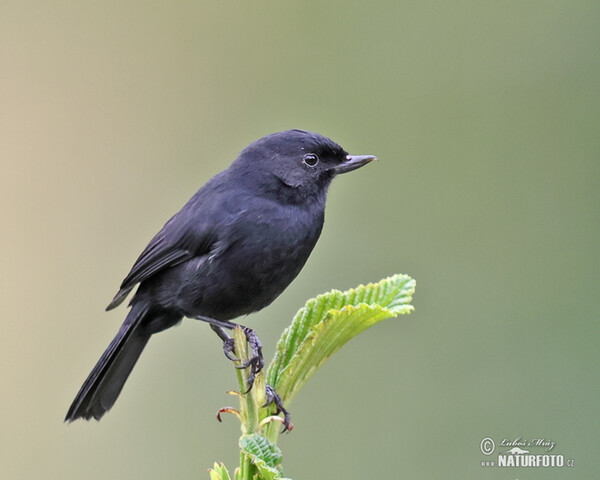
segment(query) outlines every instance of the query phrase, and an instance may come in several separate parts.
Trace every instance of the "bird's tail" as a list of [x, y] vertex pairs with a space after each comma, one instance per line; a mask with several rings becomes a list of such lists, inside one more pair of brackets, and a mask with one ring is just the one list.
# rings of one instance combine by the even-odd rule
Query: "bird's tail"
[[148, 341], [152, 333], [140, 325], [148, 310], [143, 301], [132, 307], [124, 323], [85, 381], [69, 409], [64, 421], [71, 422], [79, 418], [89, 419], [93, 417], [98, 420], [112, 407], [121, 391], [126, 380]]

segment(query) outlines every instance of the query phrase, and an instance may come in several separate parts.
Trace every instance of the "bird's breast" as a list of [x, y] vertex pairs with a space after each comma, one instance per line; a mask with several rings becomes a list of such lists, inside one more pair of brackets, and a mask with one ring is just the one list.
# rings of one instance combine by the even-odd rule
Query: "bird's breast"
[[[320, 236], [323, 224], [323, 210], [311, 211], [300, 208], [276, 207], [247, 211], [226, 228], [227, 236], [223, 238], [218, 253], [198, 263], [192, 275], [188, 276], [181, 296], [184, 300], [193, 299], [185, 306], [187, 315], [202, 315], [222, 319], [230, 319], [259, 310], [270, 304], [286, 288], [302, 269]], [[189, 267], [194, 268], [190, 261]]]

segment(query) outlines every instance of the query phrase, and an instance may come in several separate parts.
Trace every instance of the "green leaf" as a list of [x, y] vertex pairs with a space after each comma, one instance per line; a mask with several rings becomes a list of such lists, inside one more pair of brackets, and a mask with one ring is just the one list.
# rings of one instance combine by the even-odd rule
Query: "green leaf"
[[252, 464], [258, 469], [258, 474], [254, 476], [255, 480], [286, 480], [281, 477], [281, 471], [277, 468], [281, 461], [282, 455], [280, 449], [273, 443], [264, 437], [258, 434], [253, 434], [249, 435], [242, 435], [239, 442], [242, 452], [251, 458]]
[[268, 466], [264, 461], [260, 460], [255, 460], [254, 463], [258, 470], [258, 474], [254, 476], [254, 480], [286, 480], [281, 477], [281, 473], [278, 469]]
[[258, 460], [264, 462], [267, 466], [275, 468], [281, 462], [282, 454], [278, 446], [259, 434], [253, 434], [249, 435], [242, 435], [239, 442], [241, 449], [252, 458], [254, 464]]
[[362, 285], [344, 292], [334, 290], [309, 300], [303, 308], [298, 311], [292, 323], [284, 332], [277, 346], [276, 354], [268, 369], [266, 382], [273, 387], [287, 405], [306, 382], [327, 359], [353, 337], [384, 319], [410, 313], [414, 308], [410, 303], [415, 290], [415, 281], [407, 275], [397, 274], [375, 283]]
[[213, 469], [209, 469], [210, 480], [231, 480], [231, 479], [227, 470], [223, 463], [219, 464], [215, 462]]

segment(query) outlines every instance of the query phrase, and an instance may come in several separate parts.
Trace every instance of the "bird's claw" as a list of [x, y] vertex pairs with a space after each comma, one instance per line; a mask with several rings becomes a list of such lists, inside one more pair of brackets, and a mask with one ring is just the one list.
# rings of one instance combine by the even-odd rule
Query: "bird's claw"
[[277, 415], [282, 412], [284, 416], [282, 423], [283, 425], [283, 429], [281, 433], [289, 432], [293, 429], [293, 425], [291, 422], [291, 415], [284, 407], [281, 398], [275, 391], [273, 387], [266, 385], [266, 394], [267, 400], [263, 408], [273, 404], [275, 405], [276, 409], [275, 415]]
[[235, 343], [233, 338], [228, 338], [223, 341], [223, 350], [226, 357], [230, 360], [235, 362], [240, 360], [235, 355]]
[[252, 356], [246, 361], [235, 367], [241, 369], [250, 368], [247, 379], [247, 390], [243, 393], [248, 393], [252, 388], [256, 375], [264, 368], [264, 359], [262, 353], [262, 345], [255, 332], [251, 329], [245, 326], [243, 330], [246, 337]]
[[251, 328], [245, 327], [244, 332], [251, 350], [252, 354], [250, 361], [256, 364], [257, 370], [254, 372], [256, 373], [260, 372], [264, 366], [264, 359], [262, 353], [262, 345], [256, 334]]
[[226, 357], [233, 362], [241, 362], [235, 367], [239, 369], [245, 369], [250, 367], [247, 380], [248, 386], [246, 393], [250, 391], [253, 385], [256, 376], [264, 367], [264, 359], [262, 353], [262, 345], [255, 332], [251, 329], [247, 327], [243, 327], [243, 331], [246, 337], [247, 342], [249, 346], [251, 357], [246, 361], [242, 363], [235, 353], [235, 340], [226, 333], [222, 326], [210, 324], [213, 329], [223, 341], [223, 350]]

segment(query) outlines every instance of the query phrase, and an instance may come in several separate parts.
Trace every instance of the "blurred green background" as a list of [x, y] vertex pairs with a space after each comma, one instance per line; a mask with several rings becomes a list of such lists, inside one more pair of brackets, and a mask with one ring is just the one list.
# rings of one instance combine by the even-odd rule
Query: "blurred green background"
[[[126, 310], [103, 311], [138, 254], [157, 230], [210, 177], [226, 167], [244, 146], [265, 134], [289, 128], [311, 129], [331, 137], [353, 154], [377, 154], [381, 161], [336, 181], [330, 191], [325, 229], [317, 248], [297, 280], [271, 307], [246, 319], [259, 333], [270, 359], [278, 336], [305, 299], [332, 288], [344, 289], [401, 271], [418, 279], [414, 314], [387, 321], [353, 340], [312, 379], [291, 406], [295, 430], [281, 440], [286, 475], [295, 479], [438, 478], [525, 479], [592, 478], [600, 469], [597, 456], [600, 394], [598, 343], [600, 125], [600, 3], [596, 1], [209, 2], [203, 1], [13, 2], [0, 0], [0, 199], [1, 203], [0, 476], [7, 479], [204, 478], [215, 459], [236, 467], [238, 426], [233, 416], [218, 424], [216, 409], [233, 401], [224, 392], [237, 384], [219, 342], [206, 325], [189, 320], [153, 339], [112, 411], [99, 423], [61, 423], [77, 390], [123, 320]], [[558, 469], [483, 468], [482, 438], [543, 438], [557, 442], [554, 452], [576, 460], [575, 467]]]

